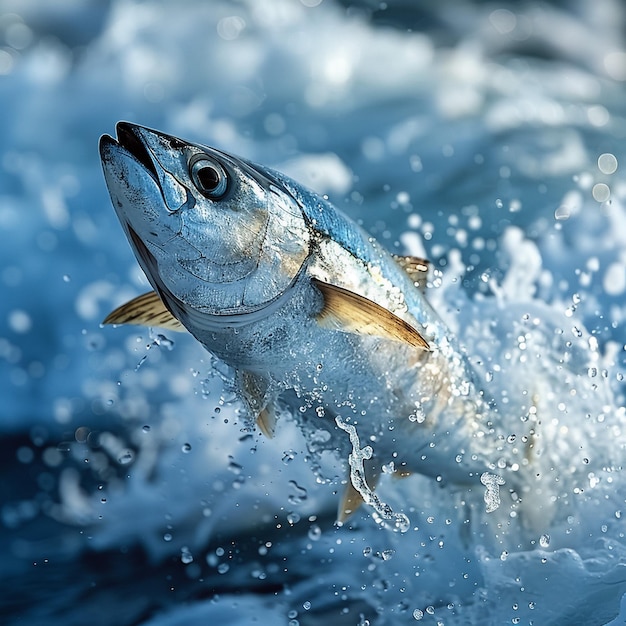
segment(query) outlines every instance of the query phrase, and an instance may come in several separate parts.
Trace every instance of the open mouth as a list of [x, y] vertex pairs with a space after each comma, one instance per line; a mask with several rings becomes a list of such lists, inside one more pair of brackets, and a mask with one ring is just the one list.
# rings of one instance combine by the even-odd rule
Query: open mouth
[[117, 122], [116, 129], [117, 139], [118, 143], [135, 157], [148, 171], [157, 181], [158, 179], [157, 172], [152, 158], [145, 144], [140, 137], [135, 129], [135, 126], [126, 122]]
[[140, 128], [127, 122], [119, 122], [116, 126], [117, 139], [107, 134], [101, 136], [100, 141], [100, 153], [103, 164], [110, 161], [115, 163], [116, 157], [116, 149], [122, 148], [140, 163], [150, 176], [158, 183], [158, 177], [156, 168], [152, 157], [140, 133]]

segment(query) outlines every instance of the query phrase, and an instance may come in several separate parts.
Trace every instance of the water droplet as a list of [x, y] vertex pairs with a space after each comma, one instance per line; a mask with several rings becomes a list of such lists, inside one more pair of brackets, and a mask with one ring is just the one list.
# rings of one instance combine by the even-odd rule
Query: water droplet
[[320, 539], [322, 532], [320, 527], [316, 524], [312, 524], [309, 529], [308, 534], [309, 539], [313, 541], [316, 541]]
[[390, 549], [386, 549], [381, 552], [381, 556], [384, 561], [390, 560], [393, 556], [394, 554], [394, 550]]
[[20, 309], [15, 309], [9, 313], [8, 322], [10, 329], [17, 334], [23, 334], [28, 332], [32, 326], [32, 320], [30, 316], [27, 312]]
[[569, 219], [571, 213], [570, 208], [564, 205], [560, 205], [554, 212], [555, 219], [559, 221], [563, 221]]
[[62, 278], [64, 282], [68, 283], [69, 281], [70, 283], [71, 278], [68, 274], [64, 274]]
[[306, 600], [303, 604], [303, 608], [306, 610], [310, 610], [311, 606], [311, 602], [307, 601]]
[[424, 616], [424, 612], [423, 611], [419, 609], [415, 609], [413, 612], [413, 618], [417, 621], [418, 621], [422, 620]]
[[188, 547], [184, 546], [181, 549], [181, 560], [184, 564], [188, 564], [192, 562], [193, 562], [193, 556], [189, 550]]
[[297, 505], [307, 499], [308, 494], [306, 489], [298, 485], [295, 480], [290, 480], [289, 483], [290, 487], [296, 492], [288, 497], [288, 501], [293, 505]]
[[598, 202], [606, 202], [610, 198], [611, 192], [609, 186], [604, 183], [598, 183], [593, 186], [592, 191], [592, 195], [594, 199]]
[[181, 448], [183, 453], [188, 453], [190, 452], [192, 448], [190, 444], [188, 443], [184, 443]]
[[599, 156], [598, 161], [598, 168], [603, 174], [610, 175], [616, 171], [618, 167], [618, 162], [616, 158], [613, 154], [609, 153], [604, 153]]
[[382, 469], [383, 473], [391, 475], [395, 473], [395, 465], [393, 461], [392, 461], [387, 464], [382, 465]]
[[161, 334], [157, 334], [154, 339], [154, 343], [159, 346], [167, 349], [172, 350], [174, 346], [174, 341]]
[[242, 471], [243, 467], [240, 464], [236, 463], [232, 455], [229, 455], [229, 462], [228, 469], [236, 475], [239, 475]]
[[134, 459], [134, 454], [132, 450], [128, 449], [123, 449], [120, 453], [117, 459], [119, 464], [124, 465], [131, 463]]
[[296, 456], [297, 452], [294, 451], [290, 449], [283, 452], [282, 462], [286, 465], [292, 461]]
[[229, 569], [229, 565], [225, 563], [220, 563], [217, 568], [217, 570], [219, 574], [223, 574], [227, 573]]
[[550, 535], [546, 534], [542, 534], [539, 540], [539, 543], [542, 548], [548, 548], [550, 543]]

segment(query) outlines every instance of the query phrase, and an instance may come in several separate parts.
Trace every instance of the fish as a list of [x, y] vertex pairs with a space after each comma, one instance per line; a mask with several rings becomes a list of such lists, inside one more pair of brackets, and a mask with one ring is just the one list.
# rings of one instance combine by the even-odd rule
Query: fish
[[[137, 324], [187, 332], [230, 369], [231, 381], [251, 423], [271, 439], [285, 412], [298, 421], [307, 433], [325, 432], [328, 448], [350, 456], [345, 491], [338, 504], [338, 521], [346, 521], [371, 494], [384, 470], [400, 478], [419, 473], [445, 483], [476, 486], [514, 462], [501, 463], [502, 439], [491, 402], [479, 385], [467, 358], [426, 297], [430, 265], [424, 259], [393, 254], [327, 200], [279, 172], [216, 149], [126, 121], [116, 124], [116, 136], [102, 135], [99, 146], [102, 166], [111, 201], [131, 247], [153, 290], [115, 309], [103, 324]], [[366, 447], [348, 444], [347, 431]]]

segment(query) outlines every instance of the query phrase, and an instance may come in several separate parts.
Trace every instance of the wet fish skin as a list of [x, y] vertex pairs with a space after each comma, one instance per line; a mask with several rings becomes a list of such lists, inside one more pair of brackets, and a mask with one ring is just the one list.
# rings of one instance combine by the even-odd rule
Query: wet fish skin
[[[324, 199], [280, 173], [217, 150], [127, 122], [117, 124], [117, 139], [104, 135], [100, 143], [101, 160], [112, 202], [136, 257], [159, 298], [153, 297], [148, 311], [142, 311], [140, 323], [170, 314], [212, 353], [231, 366], [237, 389], [262, 430], [270, 436], [276, 426], [276, 403], [288, 403], [294, 415], [331, 432], [328, 448], [336, 448], [346, 436], [334, 426], [335, 414], [357, 426], [361, 438], [375, 448], [369, 476], [374, 483], [383, 463], [393, 462], [401, 474], [415, 472], [458, 483], [477, 484], [482, 471], [493, 469], [501, 452], [488, 405], [474, 382], [470, 366], [416, 284], [415, 268], [408, 272], [376, 241]], [[124, 306], [106, 321], [134, 323]]]

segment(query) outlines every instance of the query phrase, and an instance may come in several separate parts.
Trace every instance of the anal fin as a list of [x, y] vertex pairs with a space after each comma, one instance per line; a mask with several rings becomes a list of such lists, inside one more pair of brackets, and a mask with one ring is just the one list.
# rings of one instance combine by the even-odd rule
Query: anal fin
[[269, 397], [270, 384], [267, 378], [259, 374], [243, 370], [245, 371], [239, 371], [237, 377], [244, 402], [249, 412], [255, 419], [257, 426], [264, 435], [269, 438], [273, 438], [275, 431], [277, 419], [273, 402]]
[[270, 439], [274, 437], [277, 419], [276, 415], [274, 410], [266, 407], [257, 414], [256, 423], [263, 435]]

